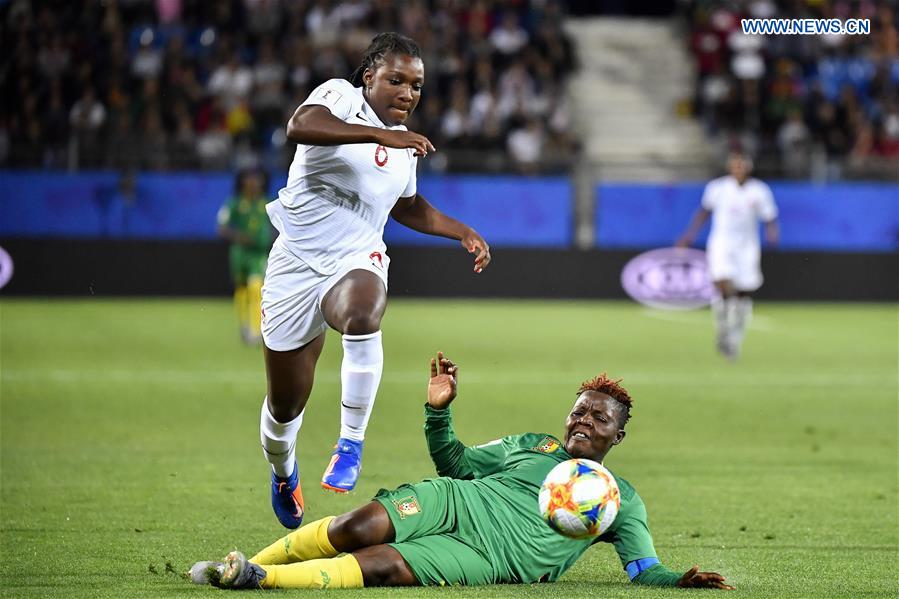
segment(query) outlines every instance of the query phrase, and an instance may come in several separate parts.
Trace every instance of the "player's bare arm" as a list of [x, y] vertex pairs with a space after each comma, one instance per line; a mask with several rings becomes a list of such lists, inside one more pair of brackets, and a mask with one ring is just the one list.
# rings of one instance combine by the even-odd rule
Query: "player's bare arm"
[[459, 240], [464, 248], [471, 254], [475, 254], [474, 271], [480, 273], [487, 267], [491, 260], [489, 245], [479, 233], [467, 225], [446, 215], [434, 207], [420, 194], [413, 196], [399, 199], [391, 212], [391, 216], [398, 222], [412, 229], [424, 233]]
[[707, 208], [700, 207], [695, 213], [687, 229], [677, 242], [676, 245], [679, 247], [687, 247], [691, 245], [702, 228], [710, 217], [711, 213]]
[[376, 143], [387, 147], [405, 149], [414, 149], [417, 155], [423, 155], [436, 150], [433, 145], [425, 136], [409, 131], [391, 130], [375, 127], [348, 123], [334, 116], [325, 106], [300, 106], [288, 122], [287, 127], [287, 139], [295, 143], [309, 145], [328, 146], [359, 143]]
[[779, 244], [780, 234], [779, 220], [775, 218], [765, 223], [765, 235], [767, 243], [771, 245], [775, 245]]

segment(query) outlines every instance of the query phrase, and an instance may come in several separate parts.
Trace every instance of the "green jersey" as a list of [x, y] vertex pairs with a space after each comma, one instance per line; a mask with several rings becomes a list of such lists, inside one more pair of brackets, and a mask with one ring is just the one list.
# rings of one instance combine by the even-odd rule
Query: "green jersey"
[[266, 201], [262, 198], [256, 199], [237, 196], [231, 198], [223, 205], [218, 214], [218, 221], [219, 225], [235, 230], [248, 236], [252, 241], [251, 245], [242, 247], [249, 251], [268, 252], [273, 242], [272, 230], [266, 208]]
[[497, 581], [526, 583], [557, 580], [594, 542], [605, 542], [613, 545], [631, 579], [641, 583], [667, 585], [675, 584], [679, 576], [659, 564], [648, 527], [645, 506], [633, 486], [622, 478], [615, 476], [620, 490], [621, 503], [619, 513], [610, 528], [597, 539], [573, 540], [556, 533], [543, 521], [538, 508], [538, 494], [544, 478], [555, 465], [571, 458], [558, 438], [544, 433], [528, 433], [506, 437], [481, 445], [466, 447], [455, 437], [450, 410], [436, 410], [426, 405], [425, 430], [429, 449], [439, 475], [456, 479], [454, 492], [467, 513], [469, 532], [493, 565]]
[[232, 242], [229, 252], [230, 268], [235, 284], [244, 285], [254, 277], [260, 279], [264, 276], [268, 254], [273, 242], [273, 234], [266, 208], [266, 201], [261, 198], [255, 199], [237, 196], [228, 200], [218, 213], [218, 224], [246, 235], [251, 242], [247, 245]]

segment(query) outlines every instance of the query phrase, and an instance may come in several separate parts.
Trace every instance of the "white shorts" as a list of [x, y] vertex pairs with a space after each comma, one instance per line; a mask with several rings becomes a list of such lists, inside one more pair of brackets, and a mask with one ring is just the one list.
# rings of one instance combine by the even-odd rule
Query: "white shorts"
[[338, 268], [333, 274], [325, 275], [314, 270], [276, 241], [269, 255], [262, 292], [262, 335], [265, 346], [274, 351], [288, 351], [302, 347], [326, 331], [327, 327], [321, 308], [321, 302], [328, 291], [350, 271], [360, 269], [372, 272], [379, 276], [387, 289], [389, 257], [381, 251], [363, 252], [349, 256], [338, 263]]
[[760, 264], [760, 249], [742, 247], [732, 248], [710, 245], [707, 249], [707, 258], [711, 280], [715, 282], [725, 280], [730, 280], [738, 291], [754, 291], [761, 287], [763, 280]]

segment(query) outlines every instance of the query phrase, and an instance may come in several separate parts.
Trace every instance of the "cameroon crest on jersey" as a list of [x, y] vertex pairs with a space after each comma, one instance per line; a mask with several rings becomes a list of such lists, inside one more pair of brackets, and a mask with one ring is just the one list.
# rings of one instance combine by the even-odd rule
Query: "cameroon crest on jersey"
[[421, 508], [414, 494], [394, 501], [393, 502], [402, 520], [409, 516], [416, 515], [421, 513]]
[[556, 451], [560, 448], [560, 443], [555, 439], [551, 437], [547, 436], [542, 439], [538, 445], [533, 448], [534, 450], [539, 451], [543, 453], [552, 453]]

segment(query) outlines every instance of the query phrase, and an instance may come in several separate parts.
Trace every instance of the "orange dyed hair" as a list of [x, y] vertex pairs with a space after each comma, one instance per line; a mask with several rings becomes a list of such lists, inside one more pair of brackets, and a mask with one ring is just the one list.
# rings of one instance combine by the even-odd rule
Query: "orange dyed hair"
[[622, 407], [624, 416], [621, 424], [622, 429], [630, 418], [630, 411], [633, 401], [626, 389], [620, 385], [622, 379], [610, 379], [606, 373], [603, 373], [591, 379], [584, 381], [580, 386], [576, 394], [577, 396], [587, 391], [593, 391], [605, 394], [617, 401]]

